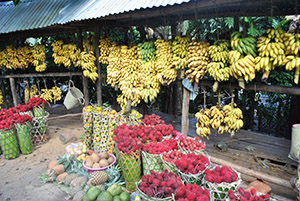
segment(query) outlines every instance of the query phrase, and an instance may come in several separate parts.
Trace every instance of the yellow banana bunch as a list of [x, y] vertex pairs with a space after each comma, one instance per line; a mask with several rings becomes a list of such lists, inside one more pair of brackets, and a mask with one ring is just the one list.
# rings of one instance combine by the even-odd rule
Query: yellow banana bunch
[[99, 62], [103, 64], [109, 64], [108, 59], [109, 56], [111, 52], [110, 53], [110, 49], [113, 45], [113, 43], [109, 37], [105, 38], [102, 38], [99, 40], [100, 44], [99, 43], [100, 53]]
[[3, 105], [3, 100], [2, 91], [0, 89], [0, 110], [1, 108], [2, 103]]
[[222, 134], [224, 133], [224, 129], [222, 125], [221, 125], [224, 121], [224, 119], [225, 113], [219, 109], [222, 107], [219, 104], [218, 106], [214, 106], [210, 108], [210, 124], [212, 128], [218, 130], [218, 134]]
[[53, 87], [52, 87], [51, 91], [53, 98], [54, 102], [61, 100], [61, 93], [62, 93], [60, 88], [55, 86]]
[[233, 50], [229, 52], [229, 60], [231, 64], [230, 69], [230, 74], [233, 76], [237, 79], [241, 78], [242, 76], [245, 80], [246, 81], [250, 81], [254, 79], [255, 77], [255, 59], [251, 54], [244, 56], [246, 57], [241, 58], [241, 54], [240, 52], [236, 50]]
[[199, 82], [200, 78], [201, 80], [207, 72], [207, 67], [209, 59], [208, 55], [208, 51], [209, 43], [205, 42], [199, 42], [193, 41], [189, 44], [188, 49], [187, 59], [188, 67], [188, 71], [187, 69], [185, 73], [186, 75], [186, 79], [188, 79], [191, 83], [195, 82]]
[[187, 59], [188, 45], [190, 41], [190, 37], [184, 37], [176, 36], [175, 39], [172, 44], [172, 51], [173, 55], [172, 64], [175, 68], [177, 70], [181, 69], [185, 69], [187, 65]]
[[114, 87], [117, 83], [118, 84], [120, 76], [120, 72], [122, 68], [121, 64], [122, 60], [121, 55], [121, 48], [122, 47], [113, 45], [113, 46], [109, 48], [110, 55], [109, 53], [107, 60], [108, 64], [107, 69], [107, 83], [112, 85], [110, 86]]
[[229, 80], [230, 74], [230, 69], [228, 66], [228, 61], [229, 45], [227, 41], [217, 41], [207, 49], [210, 57], [211, 62], [208, 65], [208, 71], [210, 75], [211, 76], [218, 82], [226, 81]]
[[29, 96], [30, 98], [37, 97], [38, 97], [38, 89], [36, 85], [34, 85], [36, 84], [32, 85], [29, 92]]
[[284, 61], [283, 60], [283, 65], [285, 65], [286, 69], [286, 70], [290, 71], [296, 68], [294, 76], [294, 81], [297, 85], [299, 81], [300, 65], [300, 34], [298, 33], [292, 34], [294, 33], [285, 33], [284, 36], [284, 42], [286, 49], [286, 53], [285, 51], [286, 57]]
[[48, 89], [41, 89], [42, 93], [43, 92], [40, 96], [42, 98], [46, 101], [52, 102], [53, 100], [52, 91]]
[[24, 91], [24, 101], [26, 105], [30, 97], [30, 90], [28, 86], [27, 85]]
[[141, 99], [141, 92], [143, 88], [142, 84], [140, 83], [139, 74], [139, 68], [141, 64], [141, 60], [139, 58], [138, 51], [138, 47], [135, 45], [129, 49], [128, 48], [127, 46], [122, 46], [121, 49], [121, 59], [122, 57], [121, 64], [122, 68], [120, 72], [119, 85], [119, 87], [122, 92], [122, 94], [118, 96], [117, 100], [119, 104], [120, 104], [122, 108], [126, 106], [128, 100], [132, 100], [131, 106], [137, 106], [139, 103]]
[[265, 74], [263, 74], [263, 79], [267, 79], [269, 75], [271, 69], [273, 69], [284, 64], [285, 56], [285, 46], [283, 42], [284, 42], [284, 32], [280, 29], [268, 29], [267, 31], [268, 35], [266, 37], [262, 36], [258, 38], [257, 44], [259, 55], [259, 56], [255, 58], [255, 64], [256, 62], [255, 70], [257, 71], [261, 71]]
[[157, 96], [159, 92], [159, 89], [155, 88], [151, 88], [152, 87], [148, 88], [143, 88], [141, 92], [141, 97], [146, 103], [150, 102], [151, 103]]
[[243, 127], [243, 119], [242, 121], [243, 115], [241, 109], [237, 108], [235, 103], [231, 103], [229, 104], [224, 106], [223, 109], [223, 110], [225, 114], [224, 122], [225, 126], [225, 131], [230, 133], [231, 137], [232, 136], [242, 127]]
[[172, 49], [172, 45], [170, 41], [165, 41], [161, 39], [157, 39], [154, 43], [156, 47], [156, 58], [157, 56], [156, 65], [156, 69], [157, 73], [156, 76], [156, 80], [157, 80], [162, 84], [166, 81], [168, 85], [175, 81], [177, 77], [177, 72], [176, 68], [172, 65], [172, 56], [173, 58]]
[[202, 109], [198, 112], [195, 115], [197, 121], [196, 126], [196, 131], [197, 135], [201, 136], [202, 137], [206, 137], [208, 139], [210, 138], [208, 137], [211, 133], [210, 126], [210, 110], [206, 108], [204, 109]]
[[81, 53], [81, 60], [79, 65], [82, 67], [83, 71], [83, 75], [88, 78], [90, 78], [94, 83], [98, 78], [97, 68], [95, 64], [96, 58], [94, 55], [95, 54], [91, 51], [88, 52], [88, 53], [85, 51], [82, 52]]
[[95, 52], [95, 47], [94, 42], [95, 40], [93, 35], [89, 35], [86, 39], [83, 40], [83, 46], [84, 50], [88, 52], [90, 51]]
[[33, 58], [31, 49], [27, 46], [15, 48], [11, 46], [6, 46], [6, 48], [0, 52], [0, 64], [1, 66], [5, 66], [8, 69], [26, 69], [31, 62], [32, 64]]
[[46, 58], [45, 50], [43, 45], [35, 44], [33, 50], [32, 49], [33, 60], [34, 58], [33, 62], [32, 62], [35, 67], [35, 69], [37, 72], [41, 72], [45, 71], [45, 70], [47, 67], [47, 63], [45, 62]]
[[54, 59], [54, 63], [57, 64], [63, 64], [66, 68], [70, 68], [70, 67], [73, 63], [76, 67], [77, 66], [80, 64], [81, 56], [81, 52], [79, 48], [74, 44], [64, 44], [63, 41], [57, 41], [51, 44], [53, 53], [52, 55]]

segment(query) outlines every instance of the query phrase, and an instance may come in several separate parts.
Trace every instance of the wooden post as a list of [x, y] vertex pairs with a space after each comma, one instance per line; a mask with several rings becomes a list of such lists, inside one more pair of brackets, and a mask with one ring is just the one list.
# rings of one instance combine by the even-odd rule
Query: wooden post
[[97, 97], [97, 103], [98, 105], [102, 105], [102, 85], [101, 70], [101, 66], [99, 62], [100, 51], [99, 46], [100, 32], [99, 27], [95, 27], [95, 51], [96, 61], [98, 76], [99, 76], [97, 80], [97, 93], [96, 91]]
[[181, 124], [182, 128], [181, 129], [181, 133], [186, 136], [188, 136], [189, 124], [189, 105], [190, 97], [190, 93], [183, 85], [183, 93], [182, 110], [182, 120]]
[[17, 94], [16, 89], [15, 82], [14, 78], [9, 78], [10, 82], [11, 91], [13, 99], [13, 103], [15, 107], [16, 106], [18, 105]]
[[[83, 76], [83, 75], [82, 73], [82, 78], [83, 90], [85, 102], [85, 106], [89, 105], [90, 100], [89, 96], [88, 85], [88, 80], [87, 78]], [[83, 47], [82, 38], [82, 34], [81, 29], [77, 29], [77, 36], [78, 46], [82, 52], [84, 50]]]
[[240, 17], [236, 16], [234, 18], [234, 31], [239, 31], [239, 18]]
[[140, 42], [144, 42], [146, 39], [146, 33], [144, 27], [145, 26], [139, 26], [138, 29], [140, 33]]
[[8, 109], [6, 108], [8, 108], [7, 104], [7, 100], [6, 95], [4, 84], [4, 79], [0, 79], [1, 90], [3, 98], [3, 102], [4, 108]]

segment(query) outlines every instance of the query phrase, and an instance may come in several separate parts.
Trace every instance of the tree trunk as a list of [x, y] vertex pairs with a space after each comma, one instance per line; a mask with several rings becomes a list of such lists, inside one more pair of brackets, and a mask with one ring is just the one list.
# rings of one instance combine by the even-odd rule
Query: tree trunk
[[100, 51], [99, 46], [100, 32], [99, 27], [96, 27], [95, 30], [95, 51], [96, 63], [98, 76], [99, 76], [96, 82], [97, 88], [97, 93], [96, 91], [97, 97], [97, 103], [98, 105], [102, 105], [102, 81], [101, 70], [101, 66], [99, 62]]

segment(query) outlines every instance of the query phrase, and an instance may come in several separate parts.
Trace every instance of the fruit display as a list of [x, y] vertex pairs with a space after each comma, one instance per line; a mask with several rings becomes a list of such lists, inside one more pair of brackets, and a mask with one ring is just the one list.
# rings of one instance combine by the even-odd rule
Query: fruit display
[[255, 59], [256, 66], [255, 67], [256, 71], [262, 71], [263, 73], [263, 79], [267, 79], [271, 70], [284, 64], [285, 57], [284, 32], [280, 29], [268, 29], [267, 32], [267, 36], [262, 36], [258, 38], [257, 42], [257, 46], [259, 54]]
[[45, 62], [46, 58], [45, 49], [43, 45], [39, 45], [38, 43], [36, 44], [35, 44], [32, 50], [32, 54], [33, 58], [32, 64], [35, 66], [35, 70], [38, 72], [44, 72], [47, 67], [47, 63]]
[[179, 144], [180, 149], [185, 153], [191, 153], [193, 152], [198, 153], [205, 149], [205, 144], [201, 142], [199, 137], [194, 138], [190, 138], [183, 136], [182, 136], [178, 139], [180, 139]]
[[28, 68], [29, 64], [30, 64], [33, 62], [32, 49], [27, 46], [20, 47], [6, 46], [5, 49], [0, 52], [0, 64], [1, 66], [5, 66], [8, 69], [24, 69]]
[[183, 155], [184, 153], [179, 150], [171, 150], [173, 151], [163, 153], [162, 158], [164, 161], [169, 162], [173, 162], [173, 163], [178, 159], [180, 159]]
[[197, 155], [194, 153], [183, 154], [179, 159], [177, 159], [174, 163], [180, 172], [186, 174], [190, 174], [194, 175], [199, 174], [199, 173], [204, 171], [206, 168], [210, 166], [210, 162], [208, 158], [205, 156], [201, 154], [202, 155]]
[[208, 51], [209, 43], [204, 41], [200, 42], [192, 41], [193, 42], [189, 43], [188, 49], [187, 60], [187, 64], [188, 70], [185, 71], [187, 81], [188, 79], [191, 83], [195, 82], [199, 82], [204, 76], [207, 72], [207, 67], [209, 60]]
[[205, 189], [204, 189], [200, 186], [196, 184], [188, 184], [184, 185], [180, 185], [176, 190], [175, 195], [175, 200], [178, 201], [187, 201], [185, 200], [192, 201], [210, 201], [210, 194], [209, 190]]
[[108, 37], [104, 38], [100, 38], [99, 42], [100, 54], [99, 58], [99, 62], [103, 64], [109, 64], [108, 58], [111, 53], [112, 55], [112, 52], [110, 52], [110, 48], [116, 45], [111, 41], [112, 40]]
[[128, 192], [124, 191], [123, 191], [121, 186], [116, 184], [112, 184], [107, 190], [102, 190], [98, 187], [91, 187], [88, 191], [84, 196], [83, 200], [94, 201], [130, 201], [130, 195]]
[[284, 39], [283, 37], [286, 52], [285, 53], [286, 57], [284, 61], [283, 60], [283, 65], [285, 65], [286, 70], [290, 71], [296, 68], [294, 76], [294, 83], [298, 84], [299, 83], [300, 63], [300, 49], [299, 51], [300, 43], [300, 34], [298, 33], [284, 33]]
[[84, 162], [84, 165], [90, 169], [87, 169], [92, 171], [95, 170], [100, 169], [104, 170], [104, 168], [107, 168], [115, 163], [115, 157], [107, 152], [103, 152], [99, 154], [98, 153], [94, 153], [86, 158]]
[[142, 149], [144, 151], [151, 154], [160, 154], [166, 152], [168, 152], [174, 150], [178, 150], [178, 140], [176, 139], [171, 138], [171, 139], [164, 140], [163, 142], [157, 142], [153, 141], [145, 145]]
[[184, 37], [176, 36], [174, 41], [172, 43], [172, 54], [173, 52], [172, 62], [173, 68], [174, 66], [176, 70], [184, 69], [187, 67], [187, 63], [188, 47], [190, 41], [190, 37]]
[[156, 80], [158, 80], [162, 85], [165, 82], [169, 85], [176, 80], [177, 76], [177, 69], [172, 65], [173, 57], [172, 49], [172, 45], [171, 41], [165, 41], [162, 39], [157, 39], [154, 44], [155, 44], [156, 48], [156, 55], [157, 59], [156, 60], [156, 69], [157, 73], [156, 76]]
[[219, 184], [223, 182], [227, 183], [231, 183], [236, 181], [238, 180], [238, 176], [234, 171], [233, 169], [226, 166], [217, 166], [212, 170], [208, 169], [205, 171], [205, 175], [204, 179], [209, 182], [213, 183], [217, 183]]
[[66, 68], [70, 68], [73, 63], [76, 67], [77, 66], [80, 64], [78, 63], [81, 59], [81, 55], [80, 54], [81, 52], [79, 48], [74, 44], [64, 44], [64, 42], [60, 40], [51, 44], [53, 53], [52, 56], [54, 59], [54, 63], [59, 65], [63, 64]]
[[270, 199], [270, 195], [268, 194], [259, 194], [255, 189], [251, 189], [250, 192], [246, 191], [241, 187], [239, 188], [238, 189], [238, 193], [236, 194], [233, 190], [229, 190], [228, 192], [229, 196], [229, 200], [232, 201], [241, 201], [243, 200], [248, 201], [252, 200], [263, 201], [269, 201]]
[[144, 125], [149, 126], [154, 126], [159, 124], [163, 124], [166, 123], [162, 120], [160, 118], [158, 115], [153, 114], [151, 115], [145, 115], [144, 119], [142, 121]]
[[224, 106], [223, 109], [223, 110], [225, 114], [224, 122], [225, 126], [225, 131], [229, 133], [232, 137], [244, 124], [242, 119], [243, 117], [242, 110], [239, 108], [237, 108], [235, 103], [231, 103], [229, 104]]
[[227, 41], [221, 40], [217, 41], [212, 45], [208, 48], [209, 58], [210, 56], [210, 62], [207, 67], [208, 69], [209, 74], [213, 77], [215, 81], [220, 82], [229, 80], [230, 75], [230, 71], [228, 58], [229, 48], [229, 44]]
[[172, 200], [172, 195], [180, 185], [182, 185], [181, 179], [172, 172], [169, 172], [169, 171], [165, 169], [162, 173], [158, 173], [150, 170], [150, 174], [142, 176], [141, 180], [138, 184], [138, 189], [141, 193], [141, 197], [145, 199], [156, 199], [171, 198], [168, 200]]

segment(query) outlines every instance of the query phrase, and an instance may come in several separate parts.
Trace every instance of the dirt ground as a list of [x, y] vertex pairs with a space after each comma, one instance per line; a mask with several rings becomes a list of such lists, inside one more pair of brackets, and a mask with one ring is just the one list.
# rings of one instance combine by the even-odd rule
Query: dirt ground
[[[0, 157], [0, 201], [40, 201], [38, 200], [47, 201], [64, 201], [67, 194], [61, 190], [55, 185], [51, 183], [42, 184], [42, 181], [37, 177], [46, 171], [47, 166], [50, 161], [56, 159], [57, 157], [65, 154], [67, 144], [63, 144], [59, 139], [59, 135], [65, 132], [69, 132], [78, 137], [83, 133], [82, 124], [71, 124], [70, 119], [76, 120], [80, 119], [80, 115], [76, 117], [48, 121], [49, 125], [48, 132], [51, 139], [47, 142], [37, 147], [34, 152], [28, 155], [21, 155], [17, 158], [12, 160], [6, 160], [2, 154]], [[60, 111], [53, 114], [52, 116], [56, 116], [59, 114], [64, 113], [64, 111]], [[70, 126], [64, 127], [67, 121]], [[74, 114], [74, 111], [70, 112]]]

